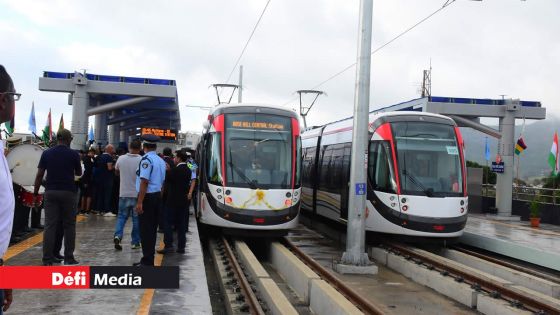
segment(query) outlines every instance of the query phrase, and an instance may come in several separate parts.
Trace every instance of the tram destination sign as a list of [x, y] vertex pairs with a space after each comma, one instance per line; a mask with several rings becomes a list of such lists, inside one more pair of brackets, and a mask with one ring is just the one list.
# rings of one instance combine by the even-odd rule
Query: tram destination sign
[[230, 126], [234, 128], [249, 129], [266, 129], [281, 130], [285, 130], [289, 128], [290, 127], [286, 124], [279, 122], [254, 121], [232, 120], [230, 122]]
[[172, 141], [176, 141], [177, 139], [177, 130], [175, 129], [166, 129], [154, 128], [145, 127], [141, 128], [141, 135], [145, 135], [150, 134], [158, 136], [163, 140]]

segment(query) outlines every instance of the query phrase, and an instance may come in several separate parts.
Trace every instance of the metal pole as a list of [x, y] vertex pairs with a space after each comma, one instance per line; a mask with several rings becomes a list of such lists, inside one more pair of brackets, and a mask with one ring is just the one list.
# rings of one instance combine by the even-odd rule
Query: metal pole
[[367, 158], [369, 103], [370, 79], [371, 53], [372, 23], [373, 0], [360, 0], [360, 9], [359, 34], [355, 92], [353, 122], [352, 153], [347, 230], [346, 251], [342, 257], [342, 264], [364, 266], [371, 264], [365, 251], [365, 227]]
[[243, 65], [240, 65], [239, 70], [239, 79], [238, 96], [238, 103], [242, 103], [242, 92], [243, 84], [242, 86], [243, 76]]

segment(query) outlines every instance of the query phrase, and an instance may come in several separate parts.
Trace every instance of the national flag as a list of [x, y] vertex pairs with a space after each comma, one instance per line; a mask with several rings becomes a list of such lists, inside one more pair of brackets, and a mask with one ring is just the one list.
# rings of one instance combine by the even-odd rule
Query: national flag
[[548, 160], [548, 162], [553, 171], [554, 174], [557, 174], [559, 169], [559, 165], [558, 154], [559, 153], [558, 148], [558, 136], [557, 132], [555, 132], [551, 149]]
[[32, 107], [30, 115], [28, 121], [28, 129], [34, 134], [36, 134], [36, 123], [34, 106], [34, 102], [32, 102]]
[[491, 159], [490, 146], [489, 147], [488, 137], [486, 137], [485, 140], [486, 141], [485, 144], [485, 157], [486, 161], [489, 161]]
[[49, 112], [47, 120], [46, 125], [43, 130], [42, 138], [43, 142], [47, 145], [49, 145], [52, 140], [52, 130], [51, 115], [51, 111], [49, 108]]
[[524, 151], [527, 147], [522, 137], [520, 137], [517, 142], [515, 146], [515, 153], [516, 155], [520, 155], [520, 153]]
[[88, 141], [94, 141], [94, 132], [93, 127], [91, 124], [90, 127], [88, 135]]
[[64, 125], [63, 114], [61, 114], [61, 118], [60, 119], [58, 131], [61, 131], [59, 130], [64, 129]]
[[14, 117], [9, 121], [5, 122], [5, 126], [7, 130], [10, 135], [13, 134], [14, 130], [15, 122], [15, 114]]

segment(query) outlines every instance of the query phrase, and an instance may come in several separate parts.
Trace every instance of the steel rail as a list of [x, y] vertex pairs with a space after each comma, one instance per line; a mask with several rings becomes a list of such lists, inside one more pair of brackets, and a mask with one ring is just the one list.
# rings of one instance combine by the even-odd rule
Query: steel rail
[[515, 291], [505, 286], [466, 272], [458, 268], [444, 264], [444, 263], [410, 249], [404, 246], [392, 243], [388, 243], [387, 245], [403, 254], [413, 257], [438, 269], [455, 275], [471, 285], [477, 285], [489, 292], [498, 292], [501, 296], [510, 298], [512, 302], [519, 302], [525, 307], [530, 309], [538, 313], [553, 314], [560, 314], [560, 308], [545, 303], [527, 296], [520, 292]]
[[560, 283], [560, 278], [556, 277], [525, 267], [518, 265], [505, 261], [471, 250], [465, 248], [457, 245], [451, 247], [451, 248], [461, 252], [490, 262], [512, 269], [552, 282], [556, 283]]
[[287, 238], [285, 236], [283, 239], [285, 246], [293, 252], [296, 256], [317, 273], [323, 279], [345, 296], [349, 301], [355, 305], [362, 311], [367, 314], [386, 314], [380, 308], [364, 298], [332, 274], [326, 269], [302, 251]]
[[265, 315], [265, 314], [253, 291], [236, 258], [226, 238], [222, 235], [222, 241], [227, 254], [229, 259], [233, 266], [233, 270], [239, 280], [242, 290], [250, 309], [251, 314], [261, 315]]

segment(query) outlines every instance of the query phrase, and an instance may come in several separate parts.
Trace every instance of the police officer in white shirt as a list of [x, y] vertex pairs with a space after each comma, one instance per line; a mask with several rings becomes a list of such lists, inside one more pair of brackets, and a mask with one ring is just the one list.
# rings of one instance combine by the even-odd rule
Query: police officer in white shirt
[[[5, 143], [0, 139], [0, 266], [3, 265], [2, 257], [6, 254], [9, 244], [14, 214], [14, 210], [15, 202], [11, 176], [7, 161], [5, 157], [4, 150]], [[13, 81], [3, 66], [0, 64], [0, 123], [13, 120], [15, 109], [15, 101], [19, 100], [21, 94], [16, 93]], [[0, 315], [7, 310], [12, 302], [12, 289], [0, 289]]]

